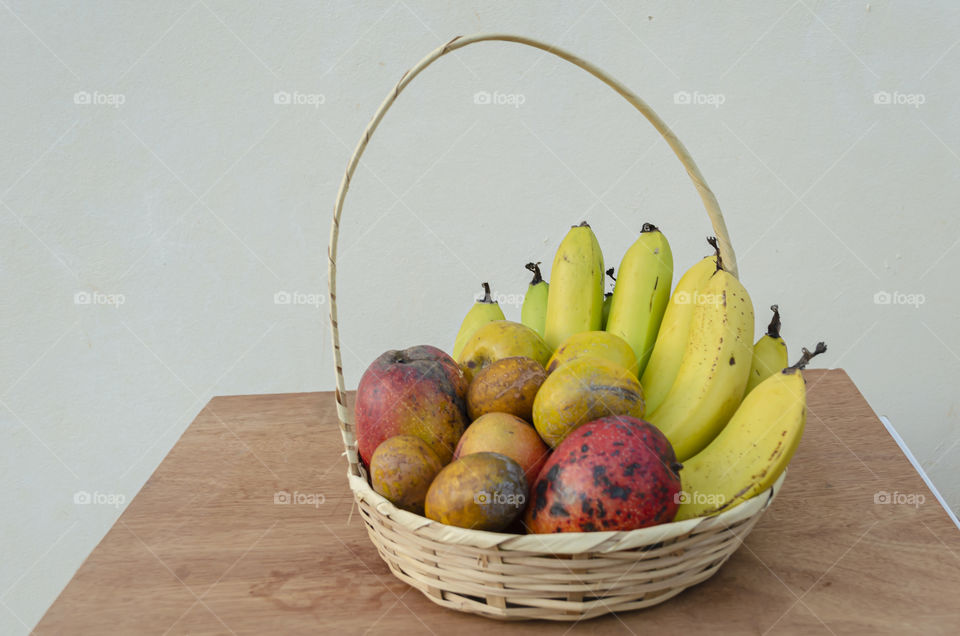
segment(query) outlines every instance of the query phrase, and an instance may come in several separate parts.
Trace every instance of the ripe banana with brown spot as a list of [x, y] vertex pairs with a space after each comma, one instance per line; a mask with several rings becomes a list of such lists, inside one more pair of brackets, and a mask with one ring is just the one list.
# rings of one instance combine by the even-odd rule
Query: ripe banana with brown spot
[[787, 346], [780, 334], [781, 323], [778, 305], [772, 305], [773, 316], [765, 334], [754, 344], [750, 375], [744, 395], [748, 394], [764, 380], [789, 365], [788, 358]]
[[663, 403], [647, 418], [667, 436], [681, 462], [701, 451], [721, 430], [736, 410], [743, 397], [750, 371], [754, 326], [754, 310], [749, 294], [737, 278], [723, 269], [717, 269], [697, 294], [687, 344], [676, 378]]
[[826, 346], [821, 341], [812, 353], [805, 348], [799, 363], [775, 373], [760, 383], [743, 401], [721, 433], [703, 450], [684, 462], [680, 472], [682, 487], [676, 521], [715, 514], [728, 509], [766, 490], [773, 485], [786, 468], [798, 446], [804, 430], [806, 417], [806, 387], [801, 371], [812, 357], [826, 351]]
[[[649, 412], [655, 411], [665, 399], [677, 376], [688, 341], [698, 290], [703, 287], [716, 270], [718, 255], [714, 255], [704, 258], [688, 270], [679, 280], [666, 307], [652, 352], [641, 378]], [[717, 251], [716, 239], [710, 238], [711, 244]]]

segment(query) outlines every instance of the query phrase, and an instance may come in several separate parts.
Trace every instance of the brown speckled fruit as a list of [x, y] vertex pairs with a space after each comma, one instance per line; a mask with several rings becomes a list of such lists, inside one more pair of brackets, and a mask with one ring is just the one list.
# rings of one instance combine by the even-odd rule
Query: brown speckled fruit
[[477, 373], [470, 385], [467, 394], [467, 405], [469, 417], [473, 421], [485, 414], [494, 412], [509, 413], [527, 421], [532, 421], [532, 413], [534, 398], [541, 385], [546, 378], [546, 372], [541, 364], [532, 358], [521, 356], [515, 356], [494, 361]]
[[576, 358], [559, 367], [549, 375], [536, 395], [533, 411], [533, 423], [541, 438], [549, 445], [555, 448], [569, 434], [579, 426], [608, 415], [628, 415], [634, 417], [643, 417], [645, 411], [642, 387], [634, 373], [606, 359], [591, 357]]
[[428, 491], [425, 506], [425, 516], [441, 523], [466, 528], [491, 531], [502, 531], [521, 515], [528, 495], [528, 486], [522, 469], [517, 462], [501, 454], [489, 452], [482, 452], [464, 456], [450, 463], [435, 478]]
[[398, 507], [419, 514], [423, 514], [426, 495], [431, 483], [444, 466], [429, 445], [420, 438], [412, 435], [398, 435], [388, 439], [380, 444], [373, 454], [370, 465], [371, 484], [374, 490], [389, 500]]
[[575, 359], [587, 357], [596, 357], [605, 359], [615, 363], [635, 373], [637, 369], [637, 360], [632, 348], [623, 338], [612, 333], [604, 331], [590, 331], [575, 334], [569, 337], [553, 354], [546, 366], [547, 373], [551, 373], [559, 367]]
[[525, 516], [525, 522], [531, 533], [539, 533], [630, 530], [672, 521], [677, 512], [681, 482], [678, 472], [681, 468], [667, 439], [655, 426], [636, 418], [625, 416], [608, 416], [580, 426], [566, 437], [545, 464], [532, 489], [532, 497]]
[[480, 370], [497, 360], [509, 357], [522, 356], [533, 358], [542, 365], [547, 364], [552, 352], [537, 332], [523, 324], [505, 320], [497, 320], [481, 326], [471, 337], [461, 352], [457, 361], [460, 365], [467, 380], [471, 381]]

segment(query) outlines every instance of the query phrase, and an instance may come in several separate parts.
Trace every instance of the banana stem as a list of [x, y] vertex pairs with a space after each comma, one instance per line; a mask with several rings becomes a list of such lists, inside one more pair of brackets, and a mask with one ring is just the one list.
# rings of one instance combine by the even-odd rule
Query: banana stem
[[819, 342], [815, 347], [814, 351], [810, 352], [806, 347], [802, 348], [802, 355], [798, 362], [791, 366], [783, 370], [783, 373], [790, 373], [804, 369], [811, 359], [827, 351], [827, 345], [823, 342]]
[[525, 265], [525, 268], [530, 271], [534, 274], [533, 278], [529, 284], [531, 286], [535, 285], [543, 281], [540, 269], [539, 268], [540, 262], [535, 263], [531, 262]]
[[661, 230], [651, 223], [644, 223], [641, 229], [641, 233], [657, 232]]
[[772, 338], [780, 338], [781, 323], [778, 305], [775, 304], [770, 307], [774, 314], [768, 327], [766, 335]]
[[717, 268], [717, 272], [723, 269], [722, 259], [720, 254], [720, 250], [718, 241], [716, 237], [707, 237], [707, 241], [710, 246], [714, 249], [716, 258]]
[[496, 304], [492, 297], [491, 292], [490, 286], [487, 282], [483, 282], [482, 284], [485, 294], [483, 298], [478, 302], [490, 304]]
[[[604, 272], [610, 278], [616, 283], [616, 278], [614, 275], [615, 268], [611, 267]], [[613, 292], [605, 292], [604, 297], [605, 299], [611, 297], [613, 294]]]

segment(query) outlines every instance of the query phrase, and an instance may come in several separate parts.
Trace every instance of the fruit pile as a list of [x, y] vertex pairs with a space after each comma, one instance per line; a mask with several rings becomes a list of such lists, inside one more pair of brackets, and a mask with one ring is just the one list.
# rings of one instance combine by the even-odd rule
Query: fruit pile
[[398, 507], [445, 524], [481, 530], [537, 533], [629, 530], [722, 512], [768, 489], [786, 468], [803, 434], [806, 412], [805, 384], [800, 370], [826, 347], [822, 342], [789, 367], [776, 304], [766, 334], [754, 343], [754, 306], [745, 288], [723, 265], [716, 239], [707, 239], [715, 252], [693, 265], [672, 289], [673, 256], [665, 235], [648, 223], [622, 259], [612, 293], [604, 294], [605, 269], [599, 243], [588, 224], [572, 227], [558, 248], [548, 285], [536, 263], [526, 265], [534, 273], [522, 305], [520, 322], [508, 321], [484, 282], [485, 295], [468, 311], [454, 342], [452, 356], [428, 344], [380, 355], [363, 374], [356, 395], [355, 422], [359, 453], [375, 490]]

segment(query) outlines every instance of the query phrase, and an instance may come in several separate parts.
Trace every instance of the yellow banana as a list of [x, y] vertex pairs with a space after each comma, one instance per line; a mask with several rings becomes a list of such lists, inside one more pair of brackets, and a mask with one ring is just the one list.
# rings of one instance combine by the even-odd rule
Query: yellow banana
[[530, 262], [525, 267], [533, 273], [533, 278], [528, 287], [521, 309], [521, 322], [535, 331], [543, 338], [544, 327], [549, 289], [549, 284], [542, 277], [539, 267], [540, 262], [534, 263]]
[[587, 222], [571, 228], [557, 250], [551, 272], [551, 286], [548, 298], [544, 332], [544, 339], [551, 350], [555, 349], [571, 335], [581, 332], [599, 330], [602, 317], [604, 268], [602, 255], [598, 241]]
[[621, 337], [631, 345], [637, 358], [637, 375], [642, 375], [656, 340], [665, 309], [670, 296], [673, 271], [673, 259], [669, 244], [662, 232], [651, 224], [645, 223], [638, 238], [625, 254], [621, 262], [606, 327], [607, 331]]
[[[703, 259], [688, 270], [680, 279], [666, 307], [654, 347], [641, 377], [641, 384], [644, 389], [648, 412], [654, 412], [666, 397], [677, 375], [687, 343], [694, 309], [694, 301], [699, 290], [717, 269], [717, 255], [712, 255]], [[707, 239], [715, 241], [712, 245], [717, 249], [715, 239]]]
[[484, 297], [475, 302], [464, 318], [454, 343], [452, 357], [457, 361], [464, 346], [477, 329], [490, 322], [497, 320], [504, 320], [505, 317], [498, 303], [492, 299], [489, 284], [485, 282], [481, 284], [484, 290]]
[[772, 375], [762, 382], [744, 400], [721, 433], [704, 449], [685, 462], [680, 472], [682, 487], [676, 521], [720, 513], [764, 491], [774, 484], [791, 460], [804, 431], [806, 412], [805, 384], [800, 370], [815, 356], [827, 350], [821, 341], [812, 354], [805, 347], [803, 356], [798, 363]]
[[673, 446], [678, 460], [682, 462], [704, 448], [720, 431], [736, 410], [742, 399], [750, 371], [754, 325], [753, 306], [746, 289], [733, 275], [719, 268], [697, 294], [687, 345], [674, 383], [664, 400], [648, 419], [664, 433]]
[[773, 316], [765, 334], [754, 344], [752, 361], [750, 374], [745, 393], [748, 394], [764, 380], [789, 365], [787, 347], [785, 342], [780, 335], [780, 329], [781, 325], [778, 305], [772, 305]]

